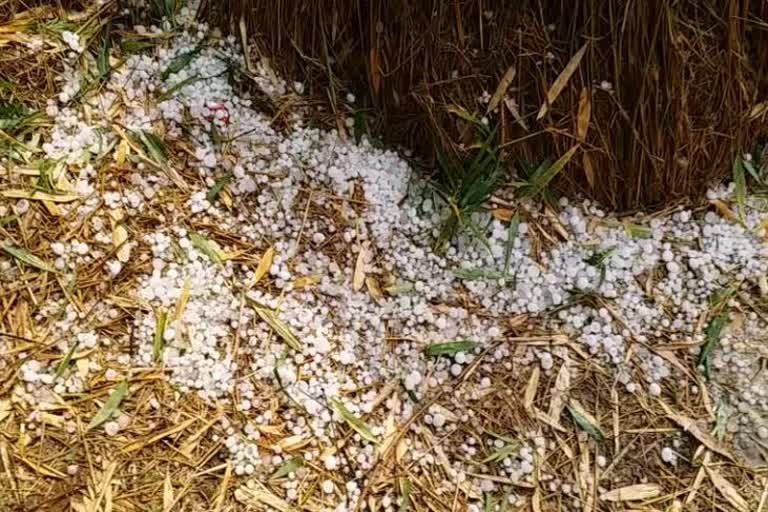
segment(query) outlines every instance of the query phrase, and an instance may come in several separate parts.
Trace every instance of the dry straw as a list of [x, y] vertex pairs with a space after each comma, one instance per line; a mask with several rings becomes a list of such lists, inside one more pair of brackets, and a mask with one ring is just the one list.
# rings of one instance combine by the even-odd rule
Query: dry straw
[[491, 2], [487, 0], [276, 0], [268, 2], [220, 0], [203, 2], [209, 19], [251, 39], [252, 59], [266, 58], [287, 76], [305, 80], [314, 96], [331, 100], [330, 125], [343, 127], [340, 104], [348, 89], [361, 98], [353, 108], [365, 110], [369, 125], [389, 142], [405, 144], [431, 159], [436, 145], [457, 149], [471, 132], [466, 122], [451, 113], [459, 109], [482, 115], [487, 107], [476, 100], [485, 90], [499, 109], [500, 132], [508, 161], [516, 165], [558, 158], [579, 140], [583, 149], [557, 180], [560, 188], [570, 193], [583, 193], [619, 210], [659, 205], [703, 193], [709, 181], [726, 175], [735, 153], [751, 149], [760, 134], [765, 132], [765, 47], [768, 10], [763, 3], [740, 0], [629, 1], [617, 0]]

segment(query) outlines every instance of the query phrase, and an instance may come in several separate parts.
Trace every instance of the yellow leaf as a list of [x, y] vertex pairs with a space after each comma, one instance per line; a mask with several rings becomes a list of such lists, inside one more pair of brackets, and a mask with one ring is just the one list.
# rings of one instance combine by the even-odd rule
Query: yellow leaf
[[120, 262], [125, 263], [129, 262], [131, 250], [130, 246], [126, 243], [128, 239], [128, 233], [126, 229], [123, 225], [118, 225], [113, 229], [112, 238], [113, 245], [117, 252], [116, 253], [117, 258]]
[[660, 485], [649, 483], [647, 484], [636, 484], [610, 490], [600, 496], [600, 500], [607, 501], [617, 502], [624, 501], [640, 501], [650, 499], [659, 496], [661, 492]]
[[129, 149], [128, 143], [126, 139], [122, 139], [118, 145], [117, 149], [115, 153], [115, 160], [118, 166], [122, 166], [125, 162]]
[[0, 192], [4, 197], [20, 199], [38, 200], [42, 201], [59, 202], [71, 202], [79, 199], [78, 194], [52, 194], [33, 190], [29, 191], [25, 190], [11, 189], [13, 190], [7, 190]]
[[275, 251], [273, 247], [269, 247], [265, 252], [260, 259], [259, 263], [254, 273], [254, 277], [252, 282], [252, 286], [256, 284], [264, 277], [271, 267]]
[[362, 287], [364, 283], [365, 279], [365, 268], [366, 250], [362, 247], [358, 254], [354, 271], [353, 280], [353, 289], [358, 292]]
[[705, 469], [710, 478], [717, 489], [738, 512], [748, 512], [750, 509], [748, 502], [741, 496], [735, 486], [727, 480], [716, 470], [706, 465]]
[[514, 79], [516, 75], [516, 70], [514, 66], [510, 66], [502, 78], [488, 104], [487, 112], [491, 112], [496, 109], [505, 95], [507, 90]]
[[594, 171], [591, 159], [586, 151], [583, 154], [583, 166], [585, 175], [590, 188], [594, 188], [595, 184]]
[[587, 133], [591, 116], [591, 108], [590, 97], [588, 88], [584, 87], [581, 92], [578, 111], [577, 122], [577, 128], [576, 135], [579, 140], [584, 141]]
[[549, 108], [558, 97], [577, 68], [587, 48], [587, 44], [586, 42], [570, 60], [564, 69], [557, 78], [548, 91], [546, 100], [542, 105], [537, 116], [537, 120], [541, 120], [547, 113]]
[[293, 281], [293, 287], [296, 289], [311, 286], [318, 283], [322, 279], [318, 276], [310, 275], [312, 276], [303, 276], [298, 278]]

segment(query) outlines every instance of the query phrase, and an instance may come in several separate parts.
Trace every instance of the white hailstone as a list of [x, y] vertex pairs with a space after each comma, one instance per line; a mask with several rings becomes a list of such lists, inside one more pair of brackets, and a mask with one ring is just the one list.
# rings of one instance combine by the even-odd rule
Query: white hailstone
[[113, 437], [113, 436], [117, 435], [120, 430], [120, 424], [116, 421], [109, 421], [104, 424], [104, 430], [107, 436]]
[[677, 456], [673, 449], [669, 447], [663, 447], [661, 451], [661, 457], [664, 462], [670, 464], [676, 464]]
[[655, 382], [654, 382], [649, 385], [649, 386], [648, 390], [650, 394], [650, 395], [655, 397], [660, 396], [661, 392], [661, 388], [659, 384]]
[[446, 422], [446, 418], [441, 414], [437, 413], [432, 416], [432, 425], [436, 427], [436, 428], [440, 428], [444, 426]]
[[76, 475], [79, 471], [79, 466], [75, 464], [70, 464], [69, 466], [68, 464], [66, 469], [68, 475], [72, 476]]
[[349, 103], [354, 103], [356, 99], [354, 95], [352, 93], [348, 93], [346, 96], [346, 101]]
[[323, 460], [324, 467], [328, 470], [331, 471], [335, 470], [338, 466], [338, 461], [336, 456], [332, 455], [327, 455]]
[[598, 455], [596, 458], [596, 461], [599, 467], [604, 467], [607, 465], [607, 461], [606, 457], [602, 455]]
[[410, 391], [414, 391], [421, 382], [422, 380], [422, 376], [419, 372], [414, 370], [408, 374], [405, 378], [403, 383], [405, 388]]
[[331, 494], [333, 493], [335, 488], [334, 484], [332, 480], [324, 480], [322, 483], [322, 489], [325, 494]]

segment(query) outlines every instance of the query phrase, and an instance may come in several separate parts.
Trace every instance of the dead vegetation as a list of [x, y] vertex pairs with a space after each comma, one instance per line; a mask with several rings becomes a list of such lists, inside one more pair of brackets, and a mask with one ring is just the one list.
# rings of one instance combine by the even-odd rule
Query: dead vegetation
[[[724, 177], [735, 154], [749, 149], [765, 131], [766, 45], [768, 14], [763, 3], [741, 0], [668, 2], [660, 0], [637, 2], [622, 0], [491, 2], [480, 0], [315, 1], [279, 0], [272, 2], [229, 0], [205, 3], [207, 17], [239, 35], [247, 32], [255, 57], [268, 58], [286, 76], [305, 81], [312, 95], [324, 99], [331, 113], [325, 117], [331, 126], [344, 128], [334, 117], [346, 115], [339, 106], [348, 90], [359, 97], [356, 107], [385, 141], [416, 149], [429, 160], [437, 147], [450, 148], [461, 157], [460, 143], [471, 143], [471, 126], [455, 114], [461, 110], [481, 118], [490, 106], [499, 108], [490, 121], [497, 122], [507, 161], [515, 167], [562, 155], [578, 141], [584, 150], [558, 179], [559, 187], [570, 194], [585, 194], [616, 210], [660, 206], [684, 197], [699, 198], [710, 180]], [[477, 102], [483, 92], [491, 96], [491, 105]]]
[[[705, 180], [718, 174], [725, 159], [757, 132], [742, 116], [755, 106], [751, 87], [739, 86], [720, 66], [725, 60], [751, 77], [736, 52], [710, 53], [707, 41], [718, 32], [680, 24], [678, 28], [692, 31], [689, 38], [674, 36], [680, 45], [700, 51], [692, 68], [655, 51], [660, 43], [644, 40], [644, 22], [655, 7], [663, 13], [656, 28], [664, 33], [675, 15], [671, 7], [636, 2], [620, 11], [612, 1], [608, 19], [595, 15], [597, 2], [589, 2], [551, 32], [533, 8], [520, 20], [515, 12], [496, 11], [496, 27], [486, 26], [483, 3], [436, 3], [438, 23], [429, 30], [403, 32], [399, 41], [391, 32], [400, 22], [408, 27], [432, 27], [432, 17], [393, 3], [403, 14], [390, 17], [384, 9], [364, 17], [357, 8], [325, 10], [320, 2], [306, 3], [301, 17], [287, 3], [277, 0], [262, 16], [276, 27], [296, 27], [295, 34], [251, 32], [286, 56], [300, 47], [306, 57], [292, 65], [303, 67], [316, 93], [327, 86], [327, 69], [345, 77], [334, 85], [338, 93], [346, 83], [368, 83], [375, 108], [368, 119], [395, 141], [454, 141], [467, 127], [444, 107], [462, 104], [467, 111], [477, 111], [476, 95], [510, 68], [505, 59], [515, 50], [515, 77], [507, 84], [521, 116], [502, 110], [502, 144], [514, 158], [534, 161], [565, 152], [586, 129], [573, 126], [579, 99], [593, 111], [588, 136], [582, 144], [593, 163], [593, 184], [576, 167], [563, 174], [561, 184], [627, 207], [700, 192]], [[475, 419], [446, 438], [437, 438], [426, 429], [413, 433], [404, 425], [392, 425], [390, 447], [372, 472], [364, 504], [379, 511], [378, 490], [396, 487], [405, 504], [399, 510], [428, 511], [465, 510], [467, 497], [457, 485], [453, 495], [437, 495], [433, 489], [444, 475], [440, 453], [459, 450], [457, 443], [468, 435], [534, 433], [555, 440], [557, 447], [535, 461], [535, 483], [503, 482], [526, 499], [518, 510], [561, 510], [565, 497], [539, 478], [544, 472], [574, 482], [585, 511], [763, 511], [768, 505], [768, 477], [765, 470], [741, 466], [706, 426], [717, 419], [706, 394], [690, 394], [692, 383], [705, 390], [687, 346], [669, 347], [668, 357], [687, 370], [685, 384], [666, 390], [659, 400], [617, 392], [617, 383], [574, 343], [557, 334], [540, 333], [523, 318], [510, 319], [510, 344], [559, 344], [569, 349], [551, 378], [530, 367], [488, 372], [481, 359], [466, 371], [485, 373], [493, 381], [481, 403], [455, 404], [453, 389], [442, 389], [429, 401], [471, 411]], [[36, 318], [39, 308], [52, 296], [63, 296], [87, 317], [94, 303], [103, 300], [118, 312], [114, 317], [93, 319], [98, 330], [126, 352], [133, 350], [131, 319], [142, 310], [129, 296], [137, 275], [149, 264], [140, 245], [117, 284], [109, 286], [98, 261], [84, 267], [74, 284], [66, 285], [54, 274], [19, 262], [0, 280], [0, 335], [5, 343], [0, 374], [0, 509], [16, 511], [170, 511], [296, 510], [278, 497], [280, 477], [246, 484], [221, 457], [224, 432], [218, 421], [224, 412], [174, 390], [161, 369], [132, 369], [117, 409], [130, 417], [130, 425], [113, 438], [87, 427], [121, 385], [98, 373], [88, 383], [88, 391], [33, 415], [27, 404], [9, 399], [21, 363], [27, 358], [57, 357], [50, 349], [58, 335]], [[34, 53], [18, 42], [32, 22], [52, 21], [65, 13], [50, 7], [7, 18], [0, 28], [0, 78], [14, 85], [0, 97], [40, 107], [51, 94], [56, 70], [56, 52]], [[54, 203], [32, 199], [29, 213], [0, 221], [0, 240], [12, 240], [47, 262], [53, 259], [49, 241], [92, 238], [86, 223], [74, 224], [58, 216]], [[611, 56], [600, 52], [619, 39], [637, 43], [619, 61], [645, 55], [653, 76], [666, 75], [666, 87], [650, 87], [641, 72], [631, 77], [623, 67], [602, 77], [600, 69]], [[553, 33], [589, 40], [581, 64], [539, 122], [534, 119], [543, 104], [543, 94], [580, 46], [549, 40]], [[301, 510], [316, 511], [330, 502], [319, 490], [321, 478], [340, 478], [315, 465], [300, 486]], [[419, 440], [438, 461], [431, 478], [404, 461], [405, 440]], [[682, 453], [694, 454], [673, 467], [659, 460], [659, 444], [671, 435], [679, 436]], [[30, 189], [34, 177], [9, 164], [3, 171], [0, 191]], [[150, 209], [124, 225], [133, 239], [156, 226], [159, 213]], [[290, 436], [279, 423], [265, 431], [265, 443], [285, 443], [290, 453]], [[341, 74], [360, 51], [370, 65], [357, 68], [360, 76]], [[277, 410], [280, 393], [267, 389], [259, 401]], [[719, 14], [706, 7], [690, 7], [716, 27]], [[205, 226], [225, 246], [236, 244], [236, 237]], [[98, 171], [104, 176], [120, 175], [120, 162], [110, 162]], [[695, 68], [713, 73], [695, 85], [687, 82]], [[72, 364], [81, 365], [100, 355], [76, 351]], [[615, 93], [595, 89], [594, 80], [612, 80]], [[184, 190], [180, 187], [162, 200], [183, 204]], [[734, 16], [732, 31], [746, 31], [747, 19]], [[488, 49], [483, 61], [470, 55], [476, 44]], [[184, 162], [184, 149], [170, 144], [172, 157]], [[332, 13], [357, 19], [336, 18], [333, 31], [324, 24]], [[325, 37], [325, 56], [309, 52]], [[259, 268], [264, 254], [242, 262]], [[553, 64], [535, 65], [552, 50]], [[192, 182], [196, 176], [182, 172], [178, 182]], [[712, 119], [714, 99], [724, 104]], [[449, 79], [452, 69], [460, 69], [461, 79]], [[366, 41], [365, 47], [349, 46], [349, 40]], [[379, 18], [391, 25], [375, 31]], [[575, 27], [593, 27], [579, 37]], [[599, 465], [597, 457], [605, 456], [611, 463]], [[489, 460], [498, 455], [485, 446]]]

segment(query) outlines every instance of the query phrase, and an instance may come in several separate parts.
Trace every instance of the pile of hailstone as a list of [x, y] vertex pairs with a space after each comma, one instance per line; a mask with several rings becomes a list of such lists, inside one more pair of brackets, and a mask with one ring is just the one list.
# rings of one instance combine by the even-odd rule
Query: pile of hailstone
[[[486, 244], [463, 234], [441, 255], [430, 250], [448, 210], [396, 153], [355, 144], [333, 132], [307, 127], [297, 115], [292, 129], [282, 134], [229, 83], [227, 70], [246, 66], [233, 39], [216, 40], [184, 10], [181, 21], [185, 30], [165, 48], [128, 58], [97, 96], [84, 100], [97, 107], [86, 122], [79, 106], [68, 102], [77, 77], [61, 85], [69, 92], [48, 106], [55, 123], [44, 148], [50, 158], [66, 157], [84, 199], [72, 217], [92, 223], [97, 232], [150, 206], [161, 212], [162, 225], [131, 245], [149, 247], [147, 272], [137, 278], [134, 299], [144, 307], [131, 321], [139, 349], [129, 357], [63, 300], [44, 311], [64, 311], [57, 325], [66, 336], [57, 347], [65, 354], [73, 345], [104, 348], [113, 364], [166, 367], [171, 383], [210, 402], [229, 402], [239, 414], [222, 419], [224, 442], [237, 474], [267, 475], [296, 454], [348, 479], [346, 487], [327, 479], [320, 487], [337, 511], [354, 509], [379, 454], [377, 443], [420, 409], [418, 401], [451, 388], [456, 406], [434, 404], [406, 438], [405, 462], [428, 471], [436, 458], [430, 443], [479, 420], [465, 403], [480, 401], [491, 384], [490, 372], [474, 372], [456, 389], [457, 378], [479, 357], [492, 368], [509, 368], [512, 361], [555, 373], [567, 356], [565, 347], [515, 349], [504, 342], [505, 320], [520, 313], [539, 320], [541, 327], [569, 338], [613, 373], [628, 392], [660, 395], [678, 370], [653, 346], [671, 340], [699, 345], [712, 296], [735, 282], [743, 291], [754, 288], [768, 269], [768, 248], [762, 241], [760, 201], [749, 202], [741, 225], [712, 213], [684, 210], [629, 226], [587, 201], [560, 200], [561, 239], [540, 253], [533, 253], [537, 205], [521, 204], [524, 220], [511, 237], [508, 224], [480, 213], [478, 220], [488, 224]], [[200, 180], [190, 188], [182, 211], [157, 196], [175, 181], [155, 167], [138, 163], [127, 188], [107, 179], [102, 187], [85, 155], [111, 155], [121, 138], [108, 114], [119, 104], [119, 127], [158, 132], [191, 145], [192, 165]], [[499, 489], [498, 480], [475, 477], [479, 464], [489, 476], [532, 482], [534, 453], [551, 448], [552, 442], [531, 431], [499, 463], [481, 463], [485, 447], [500, 442], [491, 438], [458, 439], [460, 453], [444, 452], [446, 479], [435, 492], [452, 494], [459, 485], [473, 500]], [[732, 400], [737, 414], [727, 428], [768, 438], [768, 385], [746, 382], [740, 369], [754, 365], [738, 338], [728, 338], [713, 358], [715, 373], [736, 381], [740, 394]], [[17, 392], [31, 403], [82, 390], [90, 373], [105, 369], [98, 363], [74, 366], [57, 375], [54, 361], [27, 361], [20, 374], [25, 383]], [[258, 276], [256, 265], [237, 263], [227, 256], [232, 247], [216, 246], [211, 233], [192, 231], [191, 223], [228, 233], [257, 254], [274, 251], [266, 276]], [[73, 273], [89, 250], [74, 242], [54, 242], [58, 268]], [[300, 84], [289, 86], [261, 67], [252, 72], [268, 95], [301, 94]], [[348, 430], [341, 410], [366, 419], [371, 436], [355, 433], [341, 454], [337, 445]], [[207, 200], [209, 188], [223, 178], [239, 206], [230, 210]], [[424, 354], [430, 344], [469, 340], [468, 348], [439, 357]], [[764, 336], [765, 322], [749, 318], [743, 327], [750, 336]], [[124, 264], [112, 255], [104, 270], [119, 280]], [[274, 389], [282, 402], [275, 414], [263, 389]], [[288, 479], [283, 498], [295, 502], [297, 479]], [[193, 51], [190, 63], [173, 74], [164, 71]], [[263, 433], [279, 423], [287, 434], [282, 441]], [[552, 483], [581, 506], [570, 483]], [[95, 314], [119, 315], [107, 303], [93, 305]], [[275, 321], [291, 332], [300, 346], [275, 331]], [[726, 199], [732, 191], [720, 189], [712, 193]], [[383, 496], [395, 511], [396, 495]]]

